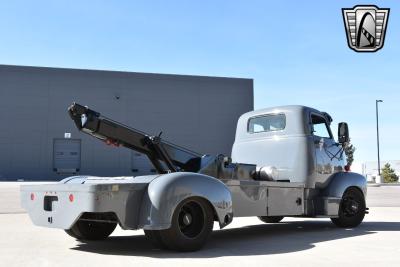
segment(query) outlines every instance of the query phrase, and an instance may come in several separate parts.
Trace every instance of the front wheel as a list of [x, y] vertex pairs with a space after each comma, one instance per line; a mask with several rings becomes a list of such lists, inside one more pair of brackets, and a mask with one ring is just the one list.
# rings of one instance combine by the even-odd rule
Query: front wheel
[[345, 191], [342, 197], [339, 208], [339, 218], [331, 218], [331, 220], [336, 226], [346, 228], [352, 228], [358, 226], [363, 220], [366, 212], [366, 208], [365, 199], [363, 193], [359, 190], [355, 188], [350, 188]]
[[162, 243], [170, 249], [180, 251], [195, 251], [203, 247], [211, 233], [213, 228], [213, 212], [212, 208], [208, 202], [199, 198], [190, 198], [181, 202], [176, 208], [172, 217], [171, 227], [168, 229], [158, 231], [160, 235]]
[[67, 234], [79, 240], [101, 240], [106, 238], [113, 232], [116, 227], [116, 223], [97, 222], [91, 221], [82, 221], [78, 220], [71, 229], [65, 230]]

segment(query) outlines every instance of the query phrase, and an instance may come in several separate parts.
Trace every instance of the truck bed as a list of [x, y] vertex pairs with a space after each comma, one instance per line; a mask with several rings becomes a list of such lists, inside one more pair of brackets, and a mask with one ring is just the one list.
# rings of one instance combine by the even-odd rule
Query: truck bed
[[150, 176], [128, 177], [106, 177], [78, 176], [67, 178], [56, 184], [26, 185], [21, 185], [21, 205], [28, 213], [35, 225], [54, 228], [69, 229], [79, 219], [86, 214], [94, 214], [99, 215], [98, 218], [102, 219], [102, 214], [113, 217], [124, 229], [137, 229], [139, 224], [139, 215], [143, 194], [150, 182], [155, 179], [159, 175], [152, 175]]

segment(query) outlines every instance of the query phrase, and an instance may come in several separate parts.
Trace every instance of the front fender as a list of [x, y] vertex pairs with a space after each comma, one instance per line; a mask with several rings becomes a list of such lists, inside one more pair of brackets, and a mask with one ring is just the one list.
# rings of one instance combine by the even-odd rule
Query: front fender
[[322, 192], [322, 196], [331, 197], [342, 198], [343, 195], [347, 188], [352, 187], [356, 187], [360, 189], [363, 193], [365, 198], [367, 193], [367, 182], [365, 177], [357, 173], [349, 172], [338, 172], [330, 177], [328, 185], [324, 188]]
[[150, 183], [148, 187], [147, 194], [144, 195], [142, 203], [140, 219], [140, 228], [151, 230], [158, 230], [170, 228], [173, 214], [175, 209], [180, 202], [190, 197], [200, 197], [208, 201], [211, 205], [218, 219], [221, 228], [225, 226], [231, 222], [233, 217], [232, 202], [232, 197], [230, 192], [226, 185], [213, 177], [197, 173], [181, 172], [177, 172], [159, 176]]

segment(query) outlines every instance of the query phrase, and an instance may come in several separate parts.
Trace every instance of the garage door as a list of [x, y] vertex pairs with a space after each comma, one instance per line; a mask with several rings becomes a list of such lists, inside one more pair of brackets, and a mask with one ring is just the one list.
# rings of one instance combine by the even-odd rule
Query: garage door
[[53, 146], [53, 165], [54, 171], [60, 174], [73, 174], [79, 172], [81, 163], [81, 139], [54, 139]]

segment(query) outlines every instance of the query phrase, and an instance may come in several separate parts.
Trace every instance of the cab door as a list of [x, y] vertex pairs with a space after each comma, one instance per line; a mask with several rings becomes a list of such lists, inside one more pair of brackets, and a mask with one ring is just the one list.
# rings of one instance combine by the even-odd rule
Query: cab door
[[340, 162], [341, 160], [342, 154], [340, 150], [340, 146], [336, 143], [332, 135], [328, 122], [324, 116], [317, 114], [311, 114], [312, 127], [312, 131], [314, 144], [315, 154], [315, 170], [318, 177], [316, 182], [323, 182], [331, 175], [335, 172], [341, 170], [341, 166]]

